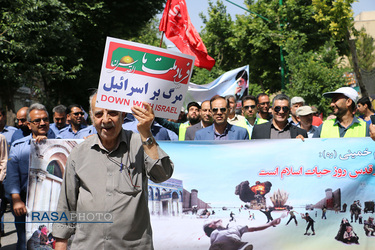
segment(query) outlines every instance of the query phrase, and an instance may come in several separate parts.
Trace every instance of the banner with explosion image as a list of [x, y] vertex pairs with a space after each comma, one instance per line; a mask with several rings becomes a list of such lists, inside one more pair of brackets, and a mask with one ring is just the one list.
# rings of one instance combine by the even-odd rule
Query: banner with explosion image
[[349, 248], [362, 249], [371, 249], [375, 244], [374, 204], [375, 196], [375, 173], [373, 166], [375, 155], [375, 143], [370, 138], [350, 139], [307, 139], [303, 142], [299, 140], [255, 140], [248, 142], [228, 142], [222, 143], [208, 142], [158, 143], [169, 154], [175, 165], [174, 179], [181, 181], [183, 191], [181, 198], [179, 192], [170, 187], [149, 187], [150, 212], [161, 216], [152, 216], [152, 221], [155, 249], [279, 249], [288, 250], [345, 249]]
[[[151, 216], [155, 249], [245, 249], [283, 249], [287, 250], [314, 249], [372, 249], [375, 243], [375, 226], [373, 220], [374, 215], [375, 183], [373, 164], [375, 157], [375, 143], [369, 138], [343, 139], [307, 139], [303, 142], [297, 139], [289, 140], [265, 140], [218, 142], [158, 142], [161, 148], [168, 153], [175, 165], [173, 177], [164, 183], [154, 183], [150, 181], [148, 189], [149, 209]], [[32, 144], [29, 184], [27, 205], [30, 210], [26, 226], [28, 240], [39, 235], [51, 241], [52, 223], [34, 223], [30, 214], [39, 211], [55, 211], [60, 190], [66, 160], [71, 150], [81, 140], [49, 140], [44, 144]]]

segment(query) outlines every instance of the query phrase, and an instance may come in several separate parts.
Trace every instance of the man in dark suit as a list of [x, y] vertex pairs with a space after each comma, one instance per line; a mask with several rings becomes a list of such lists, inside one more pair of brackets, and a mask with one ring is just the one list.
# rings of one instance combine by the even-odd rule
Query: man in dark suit
[[221, 96], [217, 95], [210, 99], [211, 112], [212, 112], [214, 123], [210, 126], [197, 131], [195, 135], [195, 140], [249, 140], [249, 135], [246, 129], [244, 128], [229, 124], [227, 121], [229, 109], [229, 105], [225, 98]]
[[272, 109], [273, 119], [269, 122], [262, 124], [256, 125], [254, 126], [251, 138], [254, 139], [277, 139], [300, 138], [307, 138], [307, 132], [304, 130], [293, 125], [288, 122], [290, 111], [290, 104], [289, 97], [284, 94], [278, 94], [273, 100], [273, 104]]
[[194, 140], [196, 131], [209, 126], [212, 125], [213, 122], [212, 117], [210, 106], [210, 102], [211, 101], [207, 100], [201, 103], [200, 115], [201, 121], [196, 124], [187, 128], [185, 136], [185, 140]]

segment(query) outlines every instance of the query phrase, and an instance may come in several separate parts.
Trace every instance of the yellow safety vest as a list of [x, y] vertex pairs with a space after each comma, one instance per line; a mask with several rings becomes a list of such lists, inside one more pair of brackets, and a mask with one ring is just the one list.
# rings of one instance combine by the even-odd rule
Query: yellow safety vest
[[269, 122], [270, 121], [262, 118], [257, 118], [255, 124], [261, 124]]
[[190, 128], [190, 124], [188, 124], [182, 123], [179, 127], [179, 141], [184, 141], [185, 139], [186, 131], [189, 126]]
[[[320, 138], [340, 138], [339, 129], [339, 128], [338, 124], [335, 124], [336, 119], [330, 119], [332, 120], [327, 120], [323, 123], [321, 131]], [[347, 130], [344, 136], [345, 138], [354, 137], [366, 137], [366, 122], [359, 120], [359, 123], [353, 123]]]

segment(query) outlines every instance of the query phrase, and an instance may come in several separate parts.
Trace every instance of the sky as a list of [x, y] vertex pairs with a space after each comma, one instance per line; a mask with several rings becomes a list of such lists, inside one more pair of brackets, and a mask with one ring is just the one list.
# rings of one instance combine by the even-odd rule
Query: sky
[[[199, 13], [202, 13], [207, 16], [208, 4], [208, 0], [186, 0], [189, 15], [192, 23], [199, 33], [202, 28], [203, 24], [202, 20], [199, 16]], [[375, 0], [359, 0], [352, 5], [355, 17], [357, 15], [361, 12], [366, 11], [375, 11]], [[232, 19], [235, 20], [235, 14], [244, 14], [246, 11], [224, 0], [222, 0], [227, 8], [227, 12], [231, 15]], [[240, 6], [245, 7], [242, 0], [230, 0]], [[166, 41], [167, 45], [173, 44], [169, 41]], [[157, 17], [161, 18], [161, 14]], [[211, 1], [216, 2], [216, 0]]]

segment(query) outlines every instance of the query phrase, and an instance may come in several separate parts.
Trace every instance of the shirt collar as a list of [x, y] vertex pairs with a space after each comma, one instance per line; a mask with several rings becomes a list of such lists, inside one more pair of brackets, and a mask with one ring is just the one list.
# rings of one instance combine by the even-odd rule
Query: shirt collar
[[[360, 122], [356, 116], [353, 116], [353, 120], [352, 122], [348, 127], [348, 128], [350, 127], [355, 123], [360, 123]], [[340, 125], [338, 126], [343, 127], [337, 118], [335, 118], [334, 126], [335, 125]]]
[[[288, 121], [286, 125], [281, 131], [285, 131], [289, 130], [292, 125], [291, 122]], [[271, 127], [275, 129], [276, 130], [278, 130], [274, 125], [272, 121], [271, 122]]]
[[228, 123], [227, 122], [227, 126], [226, 126], [224, 131], [223, 134], [221, 134], [217, 133], [215, 128], [215, 124], [213, 124], [213, 128], [214, 132], [215, 135], [220, 136], [227, 135], [228, 133], [230, 124]]
[[110, 152], [105, 148], [100, 140], [98, 133], [93, 135], [94, 138], [91, 144], [91, 148], [99, 147], [100, 149], [105, 151], [109, 153], [116, 151], [121, 143], [125, 143], [127, 146], [128, 136], [124, 129], [121, 129], [119, 137], [119, 141], [115, 148]]

